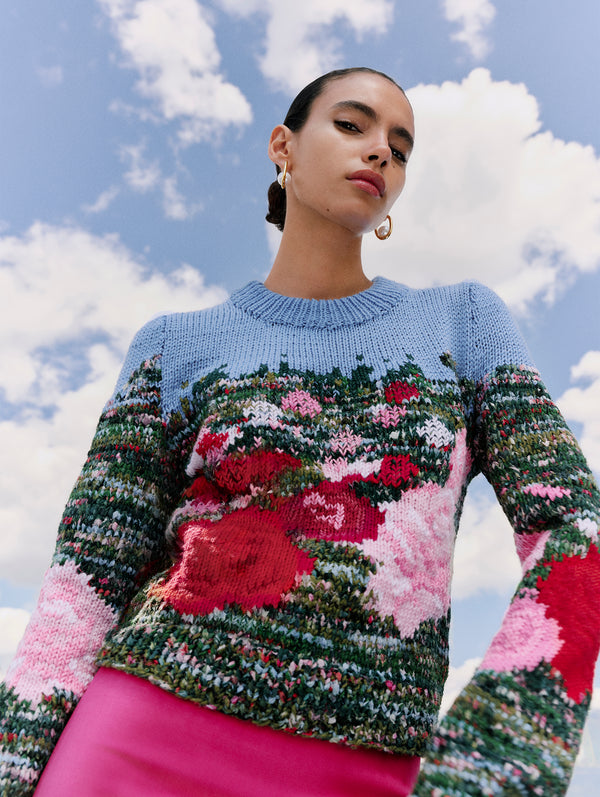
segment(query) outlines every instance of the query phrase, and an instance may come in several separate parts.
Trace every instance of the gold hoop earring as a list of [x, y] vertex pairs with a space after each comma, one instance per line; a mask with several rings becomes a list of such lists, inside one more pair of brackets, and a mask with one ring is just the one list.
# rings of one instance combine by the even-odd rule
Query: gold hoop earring
[[285, 190], [286, 184], [286, 180], [288, 176], [287, 171], [288, 166], [287, 161], [284, 164], [283, 170], [277, 175], [277, 180], [281, 188]]
[[391, 216], [387, 215], [385, 220], [379, 227], [375, 228], [374, 232], [376, 236], [379, 240], [385, 240], [389, 238], [392, 232], [392, 221]]

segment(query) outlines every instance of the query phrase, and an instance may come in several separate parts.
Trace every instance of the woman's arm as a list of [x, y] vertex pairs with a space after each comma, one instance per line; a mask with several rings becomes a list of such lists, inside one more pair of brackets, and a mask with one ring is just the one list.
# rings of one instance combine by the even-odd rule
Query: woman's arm
[[161, 360], [164, 320], [159, 318], [139, 331], [132, 344], [114, 394], [102, 413], [86, 462], [67, 503], [59, 529], [58, 538], [51, 565], [44, 578], [39, 601], [0, 690], [0, 792], [4, 795], [30, 795], [68, 718], [96, 670], [95, 658], [108, 631], [115, 625], [148, 570], [155, 569], [164, 558], [164, 527], [170, 501], [170, 478], [164, 446], [164, 427], [161, 409]]
[[[600, 555], [598, 547], [600, 496], [580, 449], [534, 369], [505, 362], [476, 381], [474, 446], [479, 466], [493, 486], [499, 500], [512, 525], [524, 574], [500, 628], [474, 677], [443, 720], [424, 765], [415, 795], [464, 797], [468, 795], [539, 795], [557, 797], [566, 793], [590, 700], [600, 637]], [[473, 343], [485, 350], [488, 323], [479, 321], [484, 330]], [[506, 312], [497, 299], [497, 314]]]

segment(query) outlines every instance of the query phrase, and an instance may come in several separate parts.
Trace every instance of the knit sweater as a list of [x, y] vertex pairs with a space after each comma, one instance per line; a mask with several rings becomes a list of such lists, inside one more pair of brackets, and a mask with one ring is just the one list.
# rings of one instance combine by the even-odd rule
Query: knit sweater
[[[36, 609], [0, 692], [1, 795], [30, 795], [62, 729], [99, 664], [131, 673], [195, 703], [290, 733], [425, 758], [416, 795], [562, 795], [566, 791], [590, 699], [600, 628], [599, 494], [576, 443], [544, 387], [509, 313], [496, 295], [476, 282], [416, 291], [379, 277], [368, 290], [344, 299], [318, 301], [284, 297], [252, 282], [216, 308], [155, 318], [135, 335], [115, 391], [102, 414], [86, 463], [67, 504]], [[486, 475], [513, 526], [524, 574], [501, 626], [473, 679], [438, 727], [437, 716], [447, 672], [453, 547], [466, 488], [479, 471]]]

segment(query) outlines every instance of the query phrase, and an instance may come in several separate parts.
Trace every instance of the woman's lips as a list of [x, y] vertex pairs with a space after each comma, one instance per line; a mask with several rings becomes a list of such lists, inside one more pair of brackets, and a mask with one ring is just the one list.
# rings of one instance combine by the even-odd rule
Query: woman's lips
[[347, 179], [361, 189], [374, 196], [378, 197], [382, 197], [385, 191], [385, 182], [383, 177], [370, 170], [360, 170], [350, 175]]

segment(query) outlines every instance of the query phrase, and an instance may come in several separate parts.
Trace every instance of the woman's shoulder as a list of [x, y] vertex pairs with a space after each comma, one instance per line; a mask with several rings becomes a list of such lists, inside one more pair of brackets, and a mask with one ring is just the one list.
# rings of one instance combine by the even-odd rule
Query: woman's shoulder
[[434, 322], [451, 323], [456, 326], [472, 329], [481, 325], [496, 324], [503, 326], [512, 316], [504, 302], [496, 292], [477, 280], [470, 279], [453, 283], [423, 287], [411, 287], [387, 281], [403, 289], [403, 307], [410, 306], [416, 316]]
[[157, 337], [168, 338], [189, 334], [204, 329], [208, 329], [213, 324], [227, 317], [229, 309], [231, 313], [230, 298], [221, 302], [201, 309], [186, 311], [167, 312], [158, 314], [150, 318], [136, 333], [134, 338], [153, 339]]
[[505, 302], [495, 291], [476, 280], [471, 279], [451, 284], [407, 289], [406, 295], [410, 308], [409, 319], [413, 321], [413, 326], [421, 330], [428, 340], [442, 338], [449, 341], [449, 345], [461, 376], [477, 381], [501, 365], [532, 365], [531, 357], [517, 324]]
[[[493, 305], [505, 306], [504, 302], [494, 290], [475, 279], [467, 279], [459, 282], [422, 287], [411, 287], [402, 285], [406, 292], [407, 296], [418, 302], [445, 302], [453, 304], [463, 304], [480, 306]], [[389, 282], [399, 286], [400, 284], [389, 280]]]

